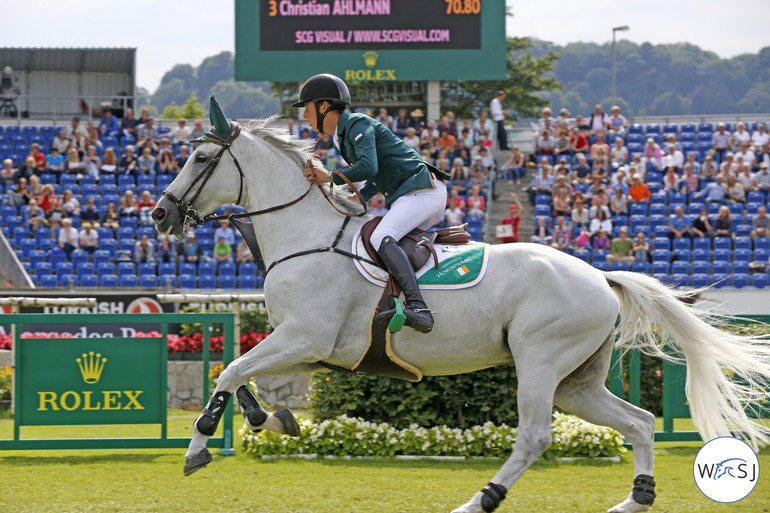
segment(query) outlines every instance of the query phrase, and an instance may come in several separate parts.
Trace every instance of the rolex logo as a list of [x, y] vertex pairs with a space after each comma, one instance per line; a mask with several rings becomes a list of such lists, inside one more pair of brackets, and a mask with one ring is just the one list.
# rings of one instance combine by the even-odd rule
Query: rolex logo
[[371, 68], [375, 66], [379, 55], [375, 52], [373, 51], [369, 51], [365, 53], [364, 52], [363, 57], [366, 66]]
[[107, 359], [99, 353], [94, 354], [93, 350], [89, 354], [83, 353], [81, 358], [77, 358], [76, 361], [78, 364], [84, 381], [89, 384], [93, 384], [98, 382]]

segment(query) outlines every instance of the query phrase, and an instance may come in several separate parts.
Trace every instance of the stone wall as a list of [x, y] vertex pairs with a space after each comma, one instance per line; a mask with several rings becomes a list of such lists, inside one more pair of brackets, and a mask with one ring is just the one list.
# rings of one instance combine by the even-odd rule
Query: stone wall
[[12, 351], [10, 350], [0, 350], [0, 365], [8, 366], [11, 367], [13, 366]]
[[[179, 408], [189, 410], [199, 410], [203, 404], [202, 361], [168, 361], [168, 407], [173, 408]], [[307, 405], [310, 379], [310, 374], [295, 374], [282, 376], [262, 376], [255, 378], [260, 398], [266, 403], [265, 407], [269, 406], [275, 408], [286, 407], [294, 409]], [[211, 369], [220, 362], [210, 362]]]

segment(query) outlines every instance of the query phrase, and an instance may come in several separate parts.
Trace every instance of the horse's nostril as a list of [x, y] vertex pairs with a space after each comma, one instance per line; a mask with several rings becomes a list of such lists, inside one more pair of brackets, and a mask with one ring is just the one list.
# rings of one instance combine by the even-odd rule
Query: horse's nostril
[[161, 208], [156, 208], [152, 213], [152, 217], [156, 220], [161, 220], [165, 217], [166, 213], [165, 209]]

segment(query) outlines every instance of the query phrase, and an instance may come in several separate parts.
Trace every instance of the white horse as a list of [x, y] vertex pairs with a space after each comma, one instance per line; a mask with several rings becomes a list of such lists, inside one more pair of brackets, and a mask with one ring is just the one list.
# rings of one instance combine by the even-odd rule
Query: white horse
[[[654, 416], [613, 395], [604, 387], [613, 347], [638, 349], [672, 360], [663, 350], [664, 343], [683, 356], [688, 368], [687, 391], [693, 419], [704, 440], [736, 433], [755, 444], [766, 442], [768, 434], [745, 414], [741, 402], [765, 400], [770, 376], [770, 348], [762, 341], [725, 333], [703, 321], [702, 315], [681, 301], [681, 294], [640, 273], [602, 272], [569, 255], [538, 244], [491, 245], [486, 278], [473, 287], [453, 291], [425, 290], [426, 303], [437, 312], [435, 329], [428, 335], [405, 329], [393, 335], [393, 351], [428, 375], [445, 375], [469, 372], [513, 361], [517, 366], [519, 424], [515, 449], [490, 483], [453, 513], [492, 512], [519, 477], [550, 446], [553, 404], [590, 422], [614, 428], [630, 441], [634, 449], [634, 483], [629, 497], [608, 511], [615, 513], [631, 513], [648, 510], [654, 499], [653, 462]], [[252, 122], [248, 130], [234, 132], [212, 97], [213, 134], [198, 147], [158, 203], [153, 215], [159, 232], [181, 234], [187, 222], [233, 201], [252, 211], [270, 210], [251, 218], [265, 261], [269, 264], [306, 250], [331, 246], [344, 218], [331, 207], [318, 188], [310, 186], [301, 170], [312, 153], [307, 144], [289, 139], [284, 130], [267, 127], [270, 120]], [[366, 348], [372, 311], [383, 289], [364, 280], [349, 257], [326, 251], [301, 255], [273, 266], [264, 285], [269, 320], [276, 329], [262, 343], [230, 364], [221, 374], [211, 402], [197, 422], [187, 456], [187, 472], [192, 473], [212, 460], [199, 421], [213, 418], [232, 393], [253, 376], [329, 370], [319, 362], [350, 369], [359, 359]], [[258, 427], [283, 433], [294, 431], [285, 412], [268, 416]], [[337, 246], [347, 249], [363, 218], [353, 218]], [[362, 207], [336, 198], [337, 207]], [[731, 381], [729, 370], [741, 375], [743, 382]], [[288, 203], [292, 205], [275, 211], [271, 207]], [[652, 324], [664, 342], [654, 337]]]

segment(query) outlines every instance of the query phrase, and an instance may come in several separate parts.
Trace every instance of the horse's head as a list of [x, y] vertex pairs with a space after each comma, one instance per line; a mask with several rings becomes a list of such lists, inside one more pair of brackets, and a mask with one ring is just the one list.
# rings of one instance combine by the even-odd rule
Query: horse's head
[[212, 130], [198, 140], [202, 143], [190, 156], [179, 174], [163, 193], [152, 213], [152, 217], [160, 233], [182, 234], [186, 223], [197, 222], [223, 204], [239, 201], [243, 192], [243, 175], [230, 149], [240, 132], [240, 126], [228, 121], [216, 99], [212, 95], [210, 110]]

